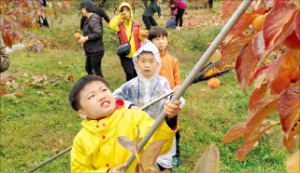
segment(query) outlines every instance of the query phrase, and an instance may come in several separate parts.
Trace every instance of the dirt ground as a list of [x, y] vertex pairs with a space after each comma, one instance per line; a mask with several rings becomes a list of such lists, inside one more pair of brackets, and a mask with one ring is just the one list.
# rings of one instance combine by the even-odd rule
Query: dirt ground
[[183, 27], [189, 29], [206, 26], [206, 25], [215, 26], [222, 26], [224, 25], [224, 21], [221, 18], [220, 12], [216, 12], [210, 9], [206, 8], [207, 9], [203, 8], [199, 9], [187, 9], [185, 14], [184, 16], [184, 20]]

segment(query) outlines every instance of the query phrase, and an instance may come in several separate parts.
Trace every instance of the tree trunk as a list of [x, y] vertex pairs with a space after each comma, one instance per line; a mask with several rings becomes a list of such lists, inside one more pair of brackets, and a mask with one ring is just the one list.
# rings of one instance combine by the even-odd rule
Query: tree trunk
[[1, 73], [7, 70], [8, 69], [10, 64], [9, 57], [5, 52], [5, 49], [3, 40], [1, 36], [1, 31], [0, 33], [0, 73]]

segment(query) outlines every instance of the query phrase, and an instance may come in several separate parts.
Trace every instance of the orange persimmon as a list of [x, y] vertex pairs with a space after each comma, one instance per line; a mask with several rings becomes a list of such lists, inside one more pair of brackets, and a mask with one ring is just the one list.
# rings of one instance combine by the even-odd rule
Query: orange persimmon
[[74, 37], [79, 40], [81, 37], [82, 36], [78, 33], [76, 33], [75, 32]]
[[254, 18], [253, 22], [252, 20], [252, 25], [255, 31], [258, 32], [262, 30], [263, 24], [265, 20], [266, 15], [259, 15], [258, 17]]
[[218, 86], [219, 88], [220, 83], [219, 79], [215, 78], [210, 78], [212, 79], [209, 79], [207, 83], [208, 87], [212, 88], [213, 89], [217, 88]]

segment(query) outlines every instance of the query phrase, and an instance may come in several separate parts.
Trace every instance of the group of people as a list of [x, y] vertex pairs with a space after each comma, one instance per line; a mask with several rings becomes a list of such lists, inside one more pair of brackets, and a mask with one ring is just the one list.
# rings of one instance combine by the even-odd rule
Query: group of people
[[[161, 12], [160, 5], [163, 0], [151, 0], [151, 4], [146, 8], [142, 16], [146, 28], [144, 31], [142, 24], [138, 21], [133, 19], [133, 14], [132, 9], [129, 3], [121, 3], [118, 9], [119, 14], [111, 19], [108, 16], [99, 6], [95, 5], [94, 0], [83, 0], [79, 8], [83, 14], [80, 23], [80, 28], [84, 35], [77, 41], [82, 44], [83, 44], [86, 57], [85, 68], [87, 74], [93, 74], [104, 77], [101, 66], [102, 59], [104, 55], [103, 34], [103, 28], [102, 17], [108, 24], [110, 29], [111, 29], [118, 33], [118, 37], [121, 45], [122, 44], [129, 41], [130, 45], [130, 50], [129, 54], [120, 56], [120, 61], [126, 76], [126, 82], [137, 76], [132, 59], [134, 54], [147, 39], [150, 28], [158, 25], [153, 17], [154, 13], [158, 13], [158, 16], [161, 17]], [[179, 30], [182, 26], [184, 12], [187, 6], [185, 0], [169, 0], [172, 13], [176, 18], [177, 23]]]
[[[70, 92], [69, 99], [72, 108], [84, 119], [82, 123], [83, 128], [77, 135], [74, 140], [71, 155], [71, 172], [86, 172], [90, 171], [107, 172], [120, 172], [127, 165], [123, 165], [130, 156], [130, 152], [116, 142], [118, 136], [125, 136], [132, 139], [136, 136], [137, 128], [140, 128], [140, 137], [144, 137], [154, 121], [162, 111], [167, 115], [165, 121], [156, 131], [147, 144], [145, 148], [155, 141], [163, 139], [168, 139], [157, 160], [157, 164], [160, 170], [172, 172], [172, 165], [178, 166], [179, 162], [179, 141], [180, 137], [178, 129], [178, 114], [185, 102], [182, 97], [171, 104], [169, 96], [148, 107], [143, 110], [138, 110], [148, 104], [160, 96], [177, 90], [180, 85], [179, 63], [177, 59], [169, 53], [167, 49], [168, 43], [168, 33], [166, 29], [158, 26], [153, 18], [155, 11], [160, 17], [160, 4], [163, 0], [152, 0], [150, 5], [146, 9], [142, 17], [147, 29], [145, 31], [142, 26], [138, 21], [134, 20], [131, 7], [128, 3], [121, 3], [119, 7], [119, 14], [110, 20], [109, 18], [101, 8], [96, 6], [92, 0], [83, 0], [80, 5], [80, 9], [82, 13], [81, 26], [83, 33], [78, 42], [83, 44], [86, 56], [85, 68], [88, 74], [76, 82]], [[104, 54], [104, 49], [102, 37], [103, 26], [101, 17], [105, 19], [111, 29], [117, 32], [121, 43], [130, 42], [130, 51], [128, 55], [120, 57], [121, 64], [126, 75], [126, 82], [112, 93], [109, 88], [108, 84], [105, 80], [101, 68], [101, 60]], [[131, 165], [127, 171], [134, 172], [136, 163]]]

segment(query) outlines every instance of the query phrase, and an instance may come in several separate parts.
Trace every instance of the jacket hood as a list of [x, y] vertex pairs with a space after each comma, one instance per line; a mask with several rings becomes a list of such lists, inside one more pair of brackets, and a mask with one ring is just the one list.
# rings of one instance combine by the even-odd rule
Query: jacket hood
[[133, 59], [134, 66], [139, 77], [143, 77], [143, 76], [140, 71], [140, 69], [138, 69], [136, 62], [139, 55], [144, 51], [148, 51], [152, 52], [158, 64], [158, 67], [156, 73], [157, 76], [159, 72], [161, 67], [162, 63], [159, 50], [157, 48], [151, 41], [149, 41], [146, 43], [138, 49], [136, 53], [134, 54]]
[[118, 10], [120, 14], [122, 7], [124, 7], [124, 6], [129, 8], [130, 12], [130, 17], [131, 21], [133, 18], [133, 14], [132, 9], [129, 3], [125, 2], [124, 2], [120, 4]]

